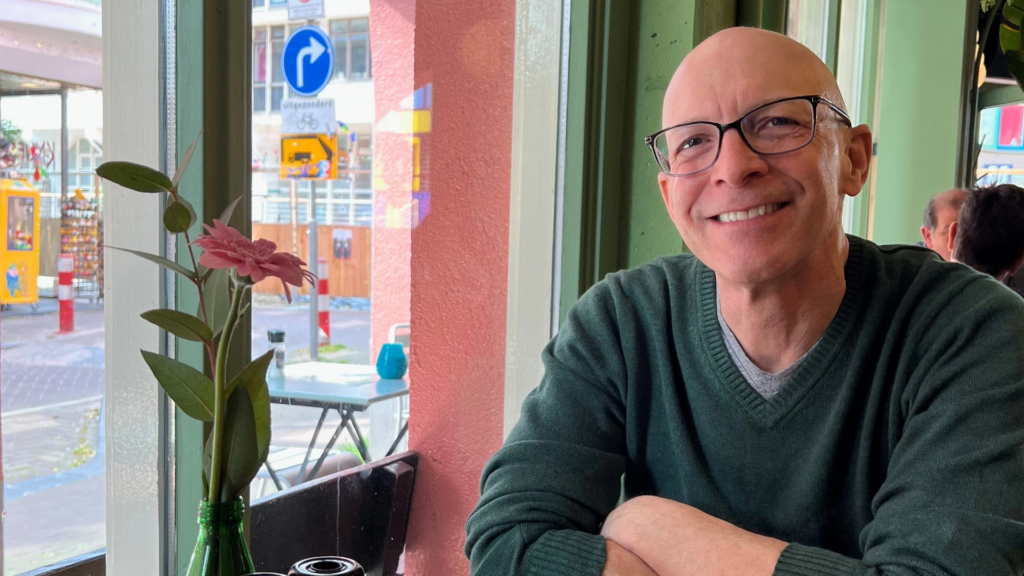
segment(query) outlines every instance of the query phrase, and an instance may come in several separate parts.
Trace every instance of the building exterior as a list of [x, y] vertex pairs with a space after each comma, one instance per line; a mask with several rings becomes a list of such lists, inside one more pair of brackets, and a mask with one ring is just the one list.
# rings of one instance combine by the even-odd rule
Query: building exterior
[[372, 170], [372, 131], [374, 119], [374, 92], [370, 51], [369, 17], [370, 9], [368, 0], [325, 0], [325, 18], [314, 21], [289, 21], [286, 4], [284, 0], [252, 0], [253, 4], [253, 88], [253, 117], [252, 126], [253, 156], [253, 222], [304, 224], [310, 219], [310, 196], [314, 183], [308, 180], [287, 181], [280, 178], [281, 131], [281, 108], [285, 99], [296, 97], [285, 84], [281, 61], [284, 45], [290, 34], [302, 26], [316, 25], [331, 37], [335, 57], [332, 79], [316, 98], [334, 99], [338, 125], [339, 159], [337, 180], [316, 182], [316, 218], [319, 223], [370, 227], [373, 213]]

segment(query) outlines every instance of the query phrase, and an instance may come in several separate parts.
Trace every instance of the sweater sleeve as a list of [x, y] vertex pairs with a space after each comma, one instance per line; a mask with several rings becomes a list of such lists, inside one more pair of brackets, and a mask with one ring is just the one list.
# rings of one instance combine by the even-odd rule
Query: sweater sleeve
[[474, 576], [536, 575], [551, 576], [599, 576], [605, 564], [605, 542], [598, 532], [601, 524], [618, 502], [625, 465], [623, 366], [621, 348], [615, 325], [614, 305], [604, 282], [588, 292], [572, 310], [560, 333], [543, 351], [544, 375], [540, 385], [524, 401], [521, 417], [501, 450], [494, 456], [484, 469], [481, 485], [482, 497], [467, 523], [466, 553]]
[[926, 575], [971, 576], [1004, 576], [1024, 574], [1024, 301], [1006, 289], [993, 290], [990, 280], [978, 280], [950, 305], [961, 315], [946, 326], [931, 326], [918, 346], [908, 345], [915, 366], [909, 366], [908, 386], [898, 400], [904, 426], [892, 448], [886, 478], [872, 501], [873, 517], [860, 534], [862, 558], [849, 558], [823, 549], [793, 544], [785, 549], [776, 567], [775, 576], [895, 576]]

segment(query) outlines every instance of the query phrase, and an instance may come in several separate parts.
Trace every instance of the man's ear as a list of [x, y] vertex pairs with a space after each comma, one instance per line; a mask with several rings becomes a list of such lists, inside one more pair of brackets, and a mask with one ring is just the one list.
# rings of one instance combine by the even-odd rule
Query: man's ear
[[951, 261], [957, 261], [956, 255], [954, 251], [955, 243], [958, 232], [958, 222], [954, 222], [950, 225], [949, 232], [948, 245], [948, 249], [951, 255]]
[[921, 226], [921, 233], [926, 247], [933, 248], [933, 241], [931, 235], [931, 230], [925, 226]]
[[1007, 277], [1012, 277], [1016, 275], [1016, 274], [1024, 263], [1024, 254], [1022, 254], [1015, 264], [1009, 269], [1007, 273]]
[[675, 217], [672, 204], [670, 200], [670, 192], [668, 186], [668, 177], [664, 173], [659, 171], [658, 177], [658, 181], [664, 203], [666, 207], [671, 220], [675, 222]]
[[867, 180], [871, 162], [872, 136], [869, 128], [865, 125], [860, 125], [850, 129], [850, 139], [847, 149], [847, 156], [850, 163], [850, 172], [844, 175], [844, 181], [842, 185], [842, 192], [848, 196], [853, 197], [860, 193]]

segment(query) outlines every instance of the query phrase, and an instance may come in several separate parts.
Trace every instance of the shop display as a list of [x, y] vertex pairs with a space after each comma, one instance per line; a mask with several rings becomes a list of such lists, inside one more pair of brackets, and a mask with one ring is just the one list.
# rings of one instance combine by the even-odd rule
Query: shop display
[[87, 199], [79, 192], [64, 201], [61, 212], [61, 254], [68, 254], [74, 257], [74, 274], [76, 295], [82, 292], [95, 292], [100, 290], [102, 274], [102, 253], [100, 249], [101, 236], [98, 201]]

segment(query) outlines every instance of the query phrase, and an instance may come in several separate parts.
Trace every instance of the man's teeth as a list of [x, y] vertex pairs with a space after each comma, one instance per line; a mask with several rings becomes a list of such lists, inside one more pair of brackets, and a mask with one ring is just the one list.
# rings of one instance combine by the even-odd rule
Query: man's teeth
[[757, 206], [746, 211], [730, 212], [721, 214], [716, 218], [721, 222], [733, 222], [751, 219], [771, 213], [779, 209], [780, 205], [776, 203]]

